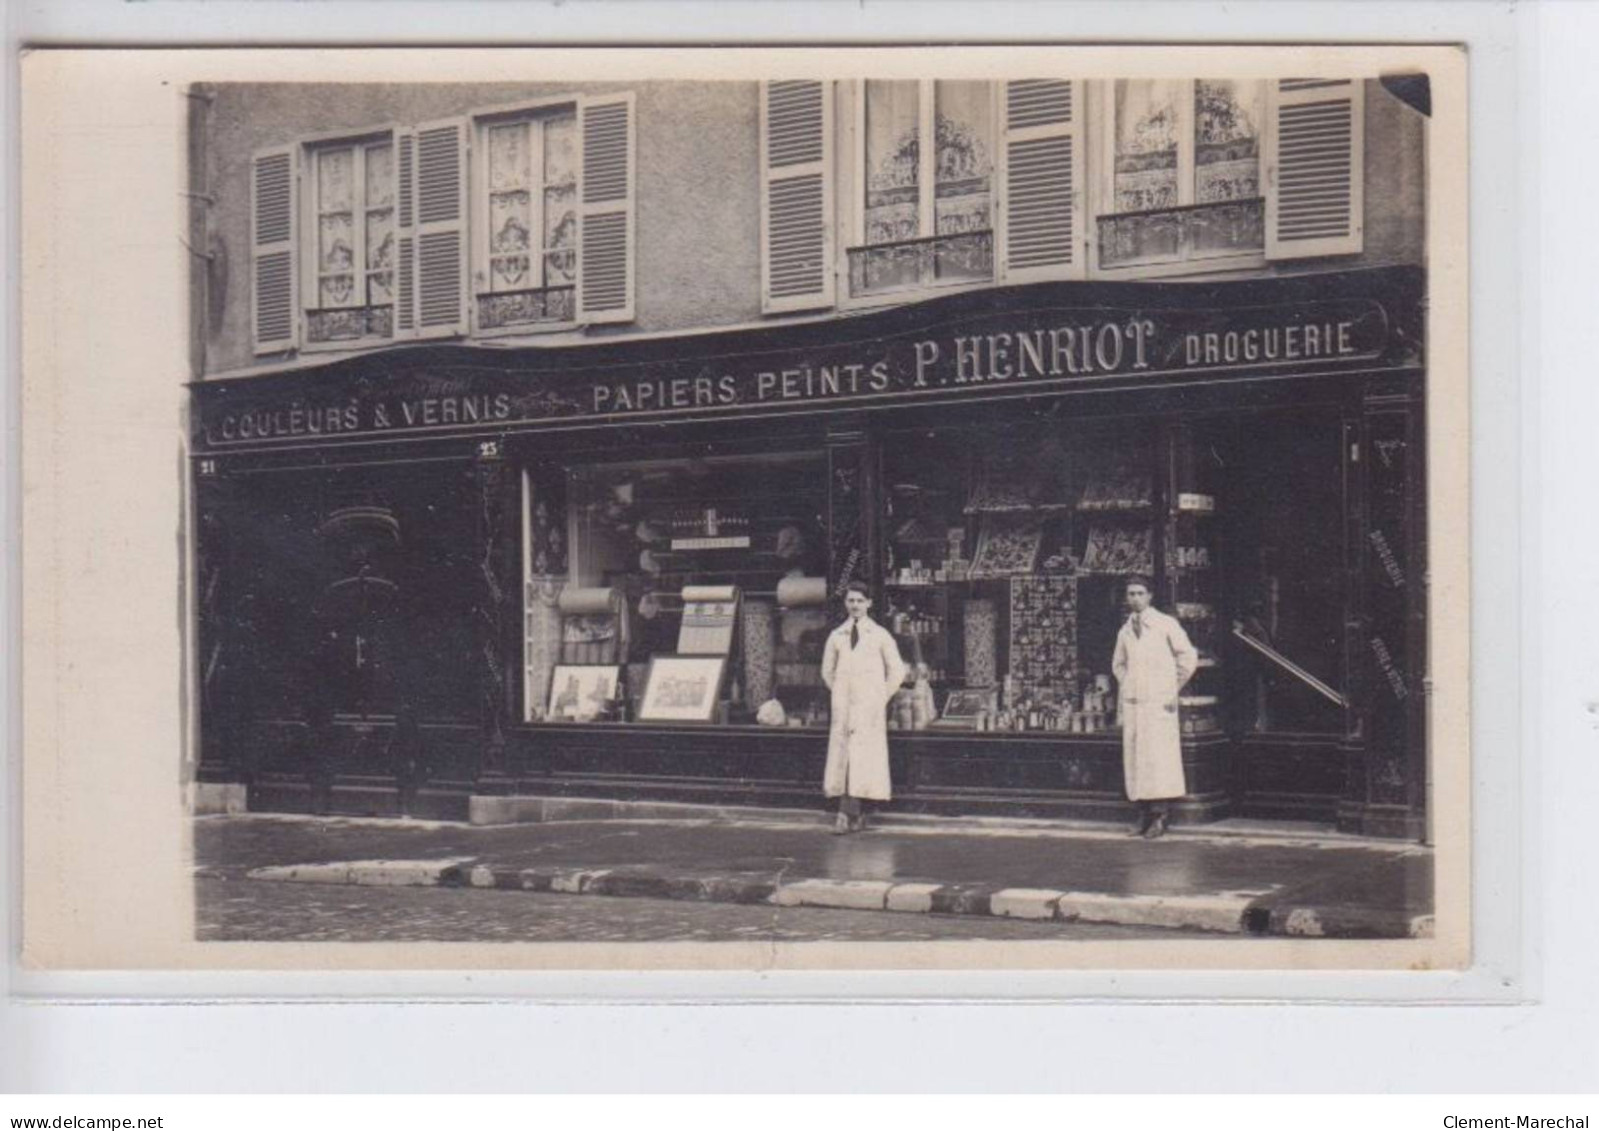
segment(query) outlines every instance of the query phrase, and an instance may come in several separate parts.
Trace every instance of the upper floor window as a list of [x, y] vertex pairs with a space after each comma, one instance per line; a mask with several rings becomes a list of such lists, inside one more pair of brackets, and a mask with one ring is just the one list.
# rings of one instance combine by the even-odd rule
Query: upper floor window
[[334, 139], [312, 139], [256, 152], [251, 162], [252, 337], [258, 355], [295, 349], [338, 348], [412, 339], [515, 332], [633, 319], [635, 264], [635, 101], [631, 92], [566, 97], [532, 108], [496, 108], [465, 116]]
[[574, 322], [576, 313], [579, 151], [576, 108], [568, 105], [538, 115], [481, 119], [478, 124], [479, 150], [484, 159], [477, 206], [486, 222], [479, 225], [475, 253], [476, 325], [486, 331]]
[[1100, 268], [1118, 268], [1242, 256], [1261, 258], [1265, 249], [1265, 205], [1261, 173], [1262, 138], [1265, 121], [1265, 84], [1255, 80], [1115, 80], [1104, 129], [1108, 152], [1102, 166], [1100, 199], [1109, 203], [1097, 218]]
[[859, 119], [858, 244], [848, 249], [850, 293], [857, 296], [911, 288], [989, 280], [994, 276], [994, 187], [995, 117], [993, 84], [987, 82], [930, 80], [894, 81], [867, 80], [863, 84]]
[[396, 207], [394, 144], [388, 135], [376, 139], [316, 146], [307, 151], [314, 168], [311, 185], [309, 248], [305, 258], [306, 336], [309, 343], [342, 342], [391, 338], [394, 332]]
[[1084, 277], [1084, 83], [1067, 79], [1026, 79], [1001, 82], [926, 80], [774, 81], [761, 84], [762, 310], [771, 313], [830, 307], [842, 287], [845, 299], [876, 301], [935, 287]]

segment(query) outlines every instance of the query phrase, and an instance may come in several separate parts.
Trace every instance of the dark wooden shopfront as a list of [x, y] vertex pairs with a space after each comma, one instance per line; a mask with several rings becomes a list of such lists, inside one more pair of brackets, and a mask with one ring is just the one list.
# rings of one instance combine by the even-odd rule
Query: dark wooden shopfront
[[[419, 345], [288, 372], [197, 383], [192, 394], [202, 781], [247, 784], [251, 809], [465, 817], [472, 795], [640, 798], [817, 807], [826, 731], [741, 724], [528, 723], [521, 680], [525, 477], [556, 483], [572, 468], [610, 459], [730, 458], [775, 450], [813, 455], [826, 472], [824, 567], [831, 587], [859, 575], [890, 601], [885, 460], [913, 461], [919, 445], [1011, 436], [1135, 436], [1158, 455], [1153, 511], [1170, 516], [1198, 460], [1217, 478], [1223, 707], [1217, 729], [1184, 739], [1190, 791], [1178, 819], [1198, 822], [1233, 815], [1328, 822], [1377, 835], [1421, 836], [1426, 776], [1423, 273], [1399, 268], [1234, 283], [1050, 284], [974, 292], [841, 320], [666, 340], [534, 349]], [[890, 734], [897, 808], [934, 813], [1119, 818], [1124, 810], [1117, 734], [983, 733], [928, 729]], [[1326, 643], [1319, 674], [1347, 703], [1322, 703], [1231, 638], [1231, 622], [1249, 623], [1261, 576], [1303, 623], [1282, 628]], [[1157, 600], [1168, 601], [1176, 581], [1157, 565]]]

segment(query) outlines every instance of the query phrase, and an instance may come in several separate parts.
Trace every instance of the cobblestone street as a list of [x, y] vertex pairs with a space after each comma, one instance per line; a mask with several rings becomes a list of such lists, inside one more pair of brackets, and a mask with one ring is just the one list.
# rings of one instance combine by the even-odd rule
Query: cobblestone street
[[[658, 941], [676, 939], [1102, 939], [1170, 936], [1175, 929], [1228, 933], [1404, 937], [1418, 916], [1431, 910], [1431, 856], [1423, 847], [1329, 836], [1235, 835], [1183, 830], [1153, 844], [1104, 827], [889, 826], [858, 837], [834, 838], [818, 820], [580, 820], [486, 827], [436, 822], [247, 815], [200, 818], [193, 824], [201, 939]], [[375, 882], [356, 882], [347, 872], [361, 861], [391, 873]]]
[[[435, 888], [396, 888], [272, 883], [204, 877], [196, 881], [198, 939], [205, 941], [580, 941], [601, 942], [790, 940], [907, 941], [966, 939], [1017, 940], [1114, 940], [1152, 937], [1149, 929], [971, 917], [689, 902], [684, 901]], [[1159, 938], [1205, 937], [1202, 932], [1160, 931]]]

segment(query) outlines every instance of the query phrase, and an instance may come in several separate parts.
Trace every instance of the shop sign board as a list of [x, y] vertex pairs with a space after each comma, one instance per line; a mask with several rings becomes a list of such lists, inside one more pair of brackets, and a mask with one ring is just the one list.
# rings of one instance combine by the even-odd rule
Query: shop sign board
[[1220, 374], [1269, 376], [1391, 366], [1418, 360], [1396, 347], [1413, 347], [1419, 335], [1397, 331], [1391, 305], [1369, 294], [1287, 301], [1226, 302], [1230, 284], [1205, 288], [1206, 302], [1181, 305], [1128, 301], [1165, 294], [1170, 288], [1112, 288], [1105, 301], [1068, 305], [1038, 302], [1008, 306], [995, 291], [960, 297], [960, 304], [924, 304], [851, 320], [716, 336], [708, 349], [704, 339], [639, 342], [623, 347], [509, 351], [418, 347], [305, 372], [200, 384], [195, 388], [198, 449], [334, 441], [358, 436], [415, 435], [713, 417], [774, 411], [792, 413], [1060, 390], [1092, 383], [1100, 386], [1180, 381]]

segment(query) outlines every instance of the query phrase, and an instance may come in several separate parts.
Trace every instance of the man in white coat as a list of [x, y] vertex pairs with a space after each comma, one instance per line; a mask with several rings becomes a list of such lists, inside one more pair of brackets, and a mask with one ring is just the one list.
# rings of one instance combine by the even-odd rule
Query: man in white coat
[[871, 601], [865, 586], [852, 582], [845, 592], [846, 621], [828, 635], [820, 675], [831, 692], [831, 718], [828, 754], [824, 776], [824, 796], [841, 798], [833, 832], [837, 835], [864, 829], [867, 821], [862, 801], [887, 801], [891, 796], [886, 719], [888, 700], [899, 688], [907, 672], [892, 634], [868, 617]]
[[1178, 620], [1153, 608], [1148, 581], [1134, 576], [1126, 582], [1125, 595], [1130, 614], [1118, 633], [1112, 667], [1119, 686], [1119, 714], [1122, 730], [1125, 783], [1128, 798], [1139, 803], [1141, 814], [1133, 835], [1156, 839], [1166, 833], [1170, 800], [1186, 793], [1180, 741], [1178, 696], [1197, 668], [1198, 655]]

